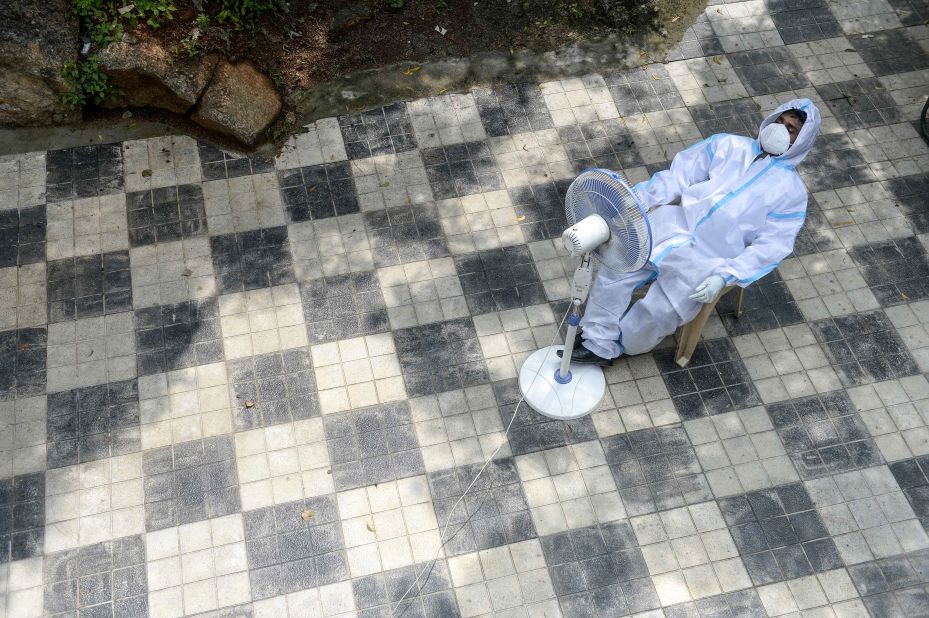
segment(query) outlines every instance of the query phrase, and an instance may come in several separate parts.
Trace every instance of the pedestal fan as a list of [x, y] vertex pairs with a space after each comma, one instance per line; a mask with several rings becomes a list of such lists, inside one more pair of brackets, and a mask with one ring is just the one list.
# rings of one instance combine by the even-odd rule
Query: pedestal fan
[[[552, 346], [538, 350], [525, 361], [520, 371], [519, 384], [525, 400], [534, 410], [548, 417], [563, 420], [575, 419], [590, 413], [597, 408], [605, 392], [605, 380], [601, 368], [593, 365], [572, 365], [570, 360], [580, 319], [580, 309], [590, 290], [592, 268], [591, 259], [593, 255], [605, 266], [617, 272], [632, 272], [643, 268], [649, 258], [651, 250], [651, 231], [645, 211], [629, 184], [621, 175], [604, 169], [590, 169], [579, 175], [569, 187], [565, 200], [566, 217], [571, 226], [561, 234], [564, 247], [572, 257], [580, 258], [573, 280], [571, 313], [564, 346]], [[558, 359], [556, 351], [564, 348], [563, 358]]]

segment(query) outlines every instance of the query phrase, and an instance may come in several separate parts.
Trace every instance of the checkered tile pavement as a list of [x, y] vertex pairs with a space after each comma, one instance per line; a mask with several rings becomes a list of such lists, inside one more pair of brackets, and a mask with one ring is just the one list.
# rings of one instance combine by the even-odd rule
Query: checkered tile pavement
[[[929, 153], [914, 124], [929, 90], [929, 9], [915, 0], [713, 0], [665, 61], [621, 72], [444, 95], [314, 122], [274, 159], [237, 155], [181, 135], [2, 156], [0, 168], [0, 616], [437, 616], [924, 616], [929, 606]], [[811, 194], [807, 220], [792, 256], [748, 290], [740, 318], [730, 297], [721, 302], [686, 370], [673, 364], [673, 341], [607, 369], [607, 398], [593, 415], [565, 424], [520, 407], [510, 435], [503, 435], [518, 399], [517, 370], [527, 355], [550, 340], [563, 313], [573, 266], [559, 247], [564, 189], [588, 165], [618, 169], [636, 183], [665, 167], [679, 149], [718, 131], [754, 134], [762, 115], [797, 95], [814, 99], [824, 114], [821, 138], [800, 171]], [[499, 446], [499, 453], [456, 512], [438, 562], [419, 576], [440, 545], [441, 526], [483, 462]]]

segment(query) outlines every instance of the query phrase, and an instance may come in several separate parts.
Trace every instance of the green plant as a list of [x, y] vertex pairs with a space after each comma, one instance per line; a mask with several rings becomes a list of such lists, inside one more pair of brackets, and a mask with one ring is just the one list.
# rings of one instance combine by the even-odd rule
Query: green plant
[[394, 10], [398, 10], [403, 8], [405, 4], [405, 0], [386, 0], [386, 4], [388, 8]]
[[173, 14], [176, 10], [174, 0], [134, 0], [135, 10], [126, 13], [130, 20], [134, 21], [137, 19], [144, 20], [151, 28], [159, 28], [164, 22], [169, 21], [173, 18]]
[[68, 90], [60, 95], [62, 102], [74, 110], [90, 101], [98, 105], [110, 97], [121, 93], [110, 83], [108, 77], [101, 69], [100, 55], [94, 54], [79, 62], [69, 61], [64, 65], [62, 74], [68, 86]]
[[270, 67], [268, 70], [268, 75], [274, 84], [277, 89], [280, 90], [282, 86], [284, 81], [284, 77], [281, 71], [276, 67]]
[[198, 13], [196, 19], [197, 27], [202, 31], [209, 27], [210, 21], [209, 16], [205, 13]]
[[449, 7], [447, 0], [436, 0], [435, 4], [437, 9], [443, 11], [448, 9]]
[[220, 0], [222, 7], [216, 16], [218, 21], [222, 23], [227, 22], [231, 23], [237, 30], [253, 28], [255, 21], [265, 14], [271, 12], [286, 12], [288, 8], [288, 0]]

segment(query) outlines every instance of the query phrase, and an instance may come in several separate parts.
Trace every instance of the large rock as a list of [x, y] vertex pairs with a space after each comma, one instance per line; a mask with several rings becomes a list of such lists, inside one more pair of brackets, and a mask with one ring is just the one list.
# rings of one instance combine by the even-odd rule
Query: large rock
[[79, 111], [69, 110], [60, 100], [59, 95], [68, 88], [62, 77], [62, 67], [68, 60], [76, 60], [78, 53], [78, 24], [71, 16], [71, 0], [45, 0], [41, 2], [23, 2], [19, 0], [0, 0], [0, 122], [2, 126], [33, 126], [55, 124], [79, 118]]
[[192, 116], [193, 120], [208, 129], [232, 136], [246, 144], [252, 144], [275, 119], [281, 111], [281, 98], [270, 79], [258, 71], [248, 62], [233, 65], [222, 59], [215, 69], [213, 79], [201, 99]]
[[138, 42], [120, 42], [112, 44], [101, 52], [102, 68], [109, 75], [111, 83], [123, 92], [122, 96], [112, 98], [104, 103], [104, 107], [153, 107], [183, 113], [192, 108], [208, 84], [218, 60], [217, 56], [211, 55], [191, 60], [178, 58], [171, 62], [169, 53], [159, 43], [152, 41]]

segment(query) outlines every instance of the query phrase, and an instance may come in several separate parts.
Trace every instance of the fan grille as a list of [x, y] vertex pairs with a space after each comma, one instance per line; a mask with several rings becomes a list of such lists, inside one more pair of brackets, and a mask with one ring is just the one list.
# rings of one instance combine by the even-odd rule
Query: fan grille
[[566, 217], [570, 226], [592, 214], [600, 215], [608, 224], [611, 234], [610, 240], [596, 249], [594, 253], [604, 265], [617, 272], [631, 272], [641, 269], [649, 259], [651, 250], [651, 232], [646, 214], [630, 186], [622, 175], [606, 170], [592, 169], [581, 173], [569, 186], [565, 200]]

